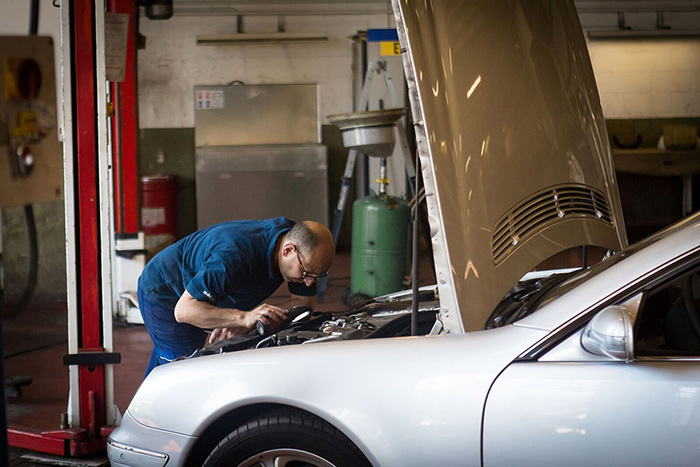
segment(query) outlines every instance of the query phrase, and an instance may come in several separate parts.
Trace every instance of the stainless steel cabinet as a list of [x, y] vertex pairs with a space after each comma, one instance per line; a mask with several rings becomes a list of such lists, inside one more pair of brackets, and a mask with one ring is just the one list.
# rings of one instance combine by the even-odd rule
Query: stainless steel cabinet
[[314, 84], [296, 85], [251, 85], [195, 86], [195, 161], [197, 208], [197, 226], [201, 228], [220, 222], [239, 219], [260, 219], [283, 216], [299, 221], [309, 219], [328, 224], [327, 148], [319, 144], [320, 140], [318, 86]]
[[243, 219], [259, 219], [282, 216], [297, 220], [315, 220], [328, 226], [327, 151], [327, 147], [320, 145], [237, 146], [214, 148], [198, 148], [195, 155], [196, 167], [197, 206], [198, 229], [228, 220]]

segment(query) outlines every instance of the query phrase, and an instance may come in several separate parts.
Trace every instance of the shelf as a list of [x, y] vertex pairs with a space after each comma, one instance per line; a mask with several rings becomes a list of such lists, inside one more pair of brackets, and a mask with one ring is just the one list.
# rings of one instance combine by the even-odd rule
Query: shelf
[[700, 150], [683, 151], [663, 150], [651, 148], [647, 149], [630, 149], [626, 150], [612, 149], [612, 155], [616, 171], [635, 174], [661, 176], [683, 176], [696, 174], [700, 174]]

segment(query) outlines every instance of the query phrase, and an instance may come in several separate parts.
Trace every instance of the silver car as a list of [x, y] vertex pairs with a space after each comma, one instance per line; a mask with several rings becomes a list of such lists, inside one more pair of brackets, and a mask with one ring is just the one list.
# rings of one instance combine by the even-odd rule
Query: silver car
[[[599, 100], [584, 40], [573, 2], [558, 0], [393, 1], [426, 189], [437, 280], [436, 287], [421, 290], [419, 314], [425, 337], [403, 337], [411, 305], [409, 293], [391, 294], [338, 316], [312, 315], [269, 338], [246, 336], [154, 370], [142, 384], [108, 443], [109, 458], [114, 466], [213, 466], [600, 465], [700, 465], [700, 214], [627, 248], [617, 187]], [[614, 252], [594, 266], [573, 271], [529, 272], [558, 251], [590, 244]]]

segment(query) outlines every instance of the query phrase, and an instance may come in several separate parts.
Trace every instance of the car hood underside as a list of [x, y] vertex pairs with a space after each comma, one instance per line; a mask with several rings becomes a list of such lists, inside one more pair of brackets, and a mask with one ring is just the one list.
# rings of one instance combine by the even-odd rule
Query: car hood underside
[[573, 2], [557, 0], [458, 0], [435, 2], [393, 0], [393, 4], [401, 45], [426, 193], [441, 306], [439, 318], [446, 333], [482, 329], [488, 315], [518, 279], [555, 253], [581, 245], [594, 245], [617, 251], [626, 246], [626, 235], [606, 130], [586, 45]]

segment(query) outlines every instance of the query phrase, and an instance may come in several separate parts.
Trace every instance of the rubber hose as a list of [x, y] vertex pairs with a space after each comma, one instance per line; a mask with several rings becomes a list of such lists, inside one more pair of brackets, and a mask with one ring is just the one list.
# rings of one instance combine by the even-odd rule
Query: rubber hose
[[23, 295], [19, 302], [15, 303], [7, 303], [3, 305], [1, 314], [3, 318], [7, 318], [17, 315], [27, 307], [32, 298], [37, 285], [38, 267], [38, 247], [37, 234], [34, 213], [32, 205], [25, 205], [24, 210], [27, 230], [29, 253], [29, 269], [27, 281]]
[[39, 9], [39, 0], [31, 0], [30, 21], [30, 25], [29, 36], [36, 36], [38, 33]]

